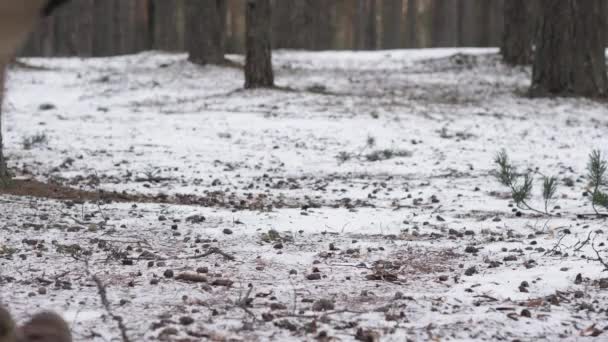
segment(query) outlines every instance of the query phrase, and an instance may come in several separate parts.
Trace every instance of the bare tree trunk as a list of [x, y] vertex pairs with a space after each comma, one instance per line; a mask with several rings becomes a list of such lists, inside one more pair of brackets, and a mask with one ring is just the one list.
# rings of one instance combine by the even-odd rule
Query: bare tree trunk
[[115, 26], [113, 22], [113, 17], [115, 1], [113, 0], [95, 0], [93, 12], [95, 13], [94, 20], [93, 53], [96, 56], [109, 56], [114, 52], [113, 41]]
[[245, 88], [274, 87], [274, 77], [272, 67], [272, 53], [271, 44], [272, 38], [271, 25], [271, 8], [269, 0], [247, 0], [246, 9], [246, 47]]
[[0, 187], [6, 186], [10, 181], [11, 177], [7, 167], [6, 161], [4, 155], [4, 151], [2, 129], [2, 106], [5, 90], [5, 86], [4, 82], [5, 78], [5, 66], [3, 62], [0, 66]]
[[243, 53], [245, 52], [244, 48], [245, 42], [244, 43], [245, 31], [245, 3], [241, 0], [228, 0], [228, 20], [226, 28], [226, 33], [227, 37], [226, 41], [226, 52], [231, 53]]
[[460, 45], [467, 47], [475, 47], [486, 46], [484, 40], [484, 33], [486, 29], [482, 24], [486, 22], [485, 18], [489, 15], [483, 12], [485, 6], [482, 4], [490, 0], [460, 0], [462, 3], [462, 10], [460, 14]]
[[406, 42], [405, 46], [409, 48], [415, 48], [419, 47], [417, 36], [418, 32], [417, 28], [418, 26], [418, 0], [408, 0], [407, 3], [406, 29]]
[[530, 63], [532, 59], [532, 50], [534, 27], [534, 18], [532, 17], [527, 5], [530, 0], [507, 0], [504, 6], [504, 28], [501, 49], [502, 56], [505, 63], [513, 65], [525, 65]]
[[403, 0], [383, 0], [382, 3], [382, 48], [387, 49], [395, 49], [400, 47], [400, 40], [401, 26], [403, 7]]
[[539, 35], [536, 41], [536, 48], [533, 68], [532, 85], [530, 90], [531, 96], [567, 96], [606, 97], [608, 90], [608, 79], [606, 74], [605, 53], [605, 36], [604, 0], [542, 0], [539, 20]]
[[318, 50], [331, 48], [335, 34], [335, 30], [331, 20], [332, 9], [340, 5], [334, 1], [318, 0], [300, 0], [296, 1], [274, 0], [271, 4], [273, 11], [272, 25], [273, 29], [273, 45], [278, 48]]
[[434, 0], [432, 8], [433, 13], [432, 16], [432, 43], [433, 47], [450, 47], [457, 46], [459, 38], [458, 37], [459, 28], [458, 23], [458, 2], [453, 0]]
[[187, 34], [186, 44], [189, 55], [189, 60], [198, 64], [220, 64], [224, 62], [225, 44], [225, 38], [224, 33], [227, 9], [225, 0], [187, 0], [186, 10], [188, 15], [187, 22]]
[[355, 41], [355, 48], [359, 50], [372, 50], [377, 48], [376, 12], [376, 0], [357, 0], [357, 13], [356, 18]]
[[353, 18], [355, 15], [355, 2], [351, 0], [335, 0], [335, 20], [336, 26], [335, 39], [332, 45], [332, 48], [337, 49], [353, 49], [354, 43], [354, 33], [353, 31], [354, 27]]
[[316, 0], [312, 0], [310, 5], [313, 11], [313, 19], [312, 31], [311, 33], [314, 37], [311, 49], [316, 50], [324, 50], [331, 49], [336, 30], [335, 31], [335, 26], [332, 21], [332, 13], [337, 5], [336, 1]]
[[503, 10], [505, 2], [509, 2], [512, 0], [491, 0], [489, 8], [489, 42], [488, 46], [493, 47], [500, 47], [502, 40], [502, 35], [504, 24], [504, 10]]

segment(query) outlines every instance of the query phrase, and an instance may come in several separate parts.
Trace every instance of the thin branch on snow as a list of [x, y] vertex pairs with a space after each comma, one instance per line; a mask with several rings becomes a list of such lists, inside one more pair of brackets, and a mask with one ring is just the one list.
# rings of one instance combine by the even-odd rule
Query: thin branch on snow
[[565, 236], [570, 235], [564, 233], [553, 247], [551, 250], [546, 251], [543, 255], [546, 256], [551, 254], [556, 251], [556, 249], [560, 248], [561, 251], [561, 243]]
[[123, 342], [131, 342], [127, 334], [127, 329], [123, 321], [122, 317], [113, 314], [109, 301], [107, 297], [107, 290], [105, 286], [101, 280], [95, 275], [91, 273], [88, 262], [89, 261], [85, 260], [86, 272], [91, 278], [95, 284], [102, 304], [104, 307], [107, 313], [117, 324], [118, 329], [120, 330], [121, 336]]
[[596, 254], [597, 258], [598, 259], [592, 259], [590, 260], [599, 261], [604, 267], [604, 271], [608, 271], [608, 264], [602, 257], [597, 249], [596, 249], [594, 241], [597, 236], [597, 233], [591, 244], [591, 247]]
[[[591, 241], [590, 237], [592, 233], [593, 232], [589, 232], [589, 233], [586, 239], [582, 243], [580, 241], [576, 243], [574, 247], [574, 251], [580, 251], [585, 245]], [[580, 245], [577, 244], [579, 244], [580, 242]]]
[[253, 285], [252, 284], [248, 284], [248, 288], [247, 292], [244, 297], [240, 298], [239, 299], [236, 303], [237, 307], [241, 308], [244, 311], [253, 318], [254, 321], [257, 320], [256, 315], [247, 307], [249, 303], [250, 296], [253, 289]]

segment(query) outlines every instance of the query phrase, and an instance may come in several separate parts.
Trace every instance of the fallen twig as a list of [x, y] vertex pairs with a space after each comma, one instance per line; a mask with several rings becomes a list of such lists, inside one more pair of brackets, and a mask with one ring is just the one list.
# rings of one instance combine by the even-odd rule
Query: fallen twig
[[233, 261], [237, 259], [233, 256], [227, 253], [216, 247], [212, 247], [206, 252], [202, 254], [188, 257], [178, 258], [179, 260], [192, 259], [198, 259], [206, 257], [212, 254], [218, 254], [229, 260]]
[[88, 261], [85, 260], [86, 270], [87, 273], [91, 278], [95, 284], [102, 304], [104, 307], [108, 315], [116, 322], [119, 329], [121, 333], [121, 337], [123, 342], [131, 342], [127, 334], [127, 329], [123, 321], [122, 317], [114, 314], [113, 313], [110, 306], [110, 303], [107, 297], [107, 291], [105, 286], [101, 280], [97, 276], [92, 274], [89, 268]]
[[255, 322], [256, 318], [256, 317], [254, 313], [247, 307], [250, 302], [250, 296], [253, 289], [253, 286], [249, 283], [247, 292], [245, 296], [239, 299], [236, 303], [237, 307], [241, 308], [244, 311], [254, 319]]
[[564, 233], [553, 247], [551, 250], [546, 251], [543, 255], [544, 256], [548, 255], [556, 251], [557, 248], [560, 248], [561, 251], [561, 243], [565, 236], [567, 235], [569, 235]]
[[591, 241], [590, 237], [592, 233], [593, 232], [589, 232], [588, 236], [587, 236], [586, 240], [584, 240], [577, 248], [578, 243], [580, 243], [580, 239], [574, 246], [574, 251], [580, 251], [585, 245]]
[[602, 271], [608, 271], [608, 264], [601, 256], [599, 252], [595, 247], [594, 241], [597, 236], [597, 233], [595, 237], [594, 235], [594, 238], [591, 244], [591, 247], [596, 254], [597, 258], [598, 259], [591, 259], [597, 261], [598, 261], [604, 266], [604, 270]]

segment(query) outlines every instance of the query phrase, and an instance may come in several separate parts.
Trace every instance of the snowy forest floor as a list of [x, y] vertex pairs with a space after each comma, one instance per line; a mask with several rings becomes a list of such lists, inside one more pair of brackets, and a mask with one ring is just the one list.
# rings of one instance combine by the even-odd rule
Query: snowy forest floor
[[[235, 67], [193, 66], [182, 55], [154, 53], [103, 59], [26, 59], [10, 73], [4, 125], [9, 164], [18, 177], [15, 187], [0, 196], [0, 298], [21, 318], [41, 308], [60, 311], [71, 324], [77, 341], [165, 340], [172, 341], [305, 341], [503, 340], [538, 341], [572, 340], [608, 337], [608, 274], [596, 254], [608, 260], [606, 219], [580, 215], [593, 212], [587, 195], [586, 162], [591, 149], [608, 147], [608, 108], [605, 103], [576, 99], [526, 99], [531, 69], [504, 67], [494, 49], [426, 50], [367, 52], [277, 52], [274, 57], [279, 89], [244, 91], [242, 71]], [[495, 178], [493, 158], [504, 147], [519, 167], [559, 177], [558, 199], [550, 207], [554, 217], [516, 210], [507, 191]], [[242, 56], [228, 57], [241, 64]]]

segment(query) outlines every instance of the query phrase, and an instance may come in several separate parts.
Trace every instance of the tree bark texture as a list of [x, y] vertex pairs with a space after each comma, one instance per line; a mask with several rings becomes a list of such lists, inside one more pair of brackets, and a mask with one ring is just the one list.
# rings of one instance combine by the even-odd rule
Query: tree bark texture
[[199, 64], [222, 64], [224, 61], [225, 45], [224, 41], [225, 37], [224, 33], [226, 21], [227, 5], [225, 0], [186, 0], [187, 23], [186, 44], [190, 61]]
[[532, 59], [532, 49], [534, 29], [534, 18], [528, 8], [528, 4], [530, 0], [507, 0], [504, 5], [504, 24], [503, 37], [501, 47], [501, 55], [506, 63], [512, 65], [525, 65], [530, 63]]
[[605, 35], [604, 0], [541, 0], [541, 4], [538, 33], [533, 68], [532, 84], [530, 90], [531, 96], [566, 96], [605, 97], [608, 90], [608, 81], [606, 73], [605, 56]]
[[271, 44], [272, 40], [271, 7], [269, 0], [247, 0], [246, 7], [246, 45], [245, 88], [274, 87], [274, 77], [272, 67], [272, 53]]
[[382, 48], [387, 49], [396, 49], [400, 47], [401, 33], [401, 26], [403, 14], [403, 0], [382, 0]]

